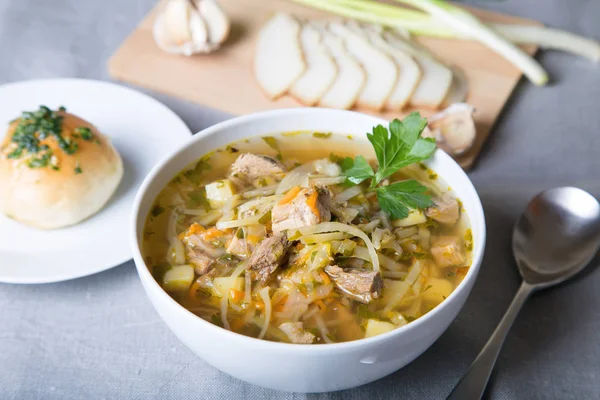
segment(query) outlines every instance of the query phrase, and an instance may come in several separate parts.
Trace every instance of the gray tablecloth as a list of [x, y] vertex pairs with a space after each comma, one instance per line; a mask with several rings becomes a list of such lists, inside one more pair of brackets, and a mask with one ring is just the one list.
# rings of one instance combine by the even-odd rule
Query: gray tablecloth
[[[279, 399], [443, 399], [487, 340], [518, 287], [519, 279], [510, 254], [510, 236], [513, 223], [531, 196], [543, 189], [561, 185], [577, 185], [600, 197], [600, 65], [549, 51], [539, 58], [556, 82], [540, 89], [523, 80], [501, 117], [471, 176], [482, 198], [488, 222], [488, 244], [480, 276], [463, 311], [438, 342], [409, 366], [379, 381], [353, 390], [321, 395], [288, 394], [255, 387], [225, 375], [190, 353], [169, 331], [152, 308], [143, 291], [132, 262], [96, 275], [63, 283], [35, 286], [0, 285], [0, 399], [214, 399], [218, 398]], [[536, 294], [523, 310], [509, 335], [487, 394], [491, 399], [600, 399], [600, 270], [592, 268], [574, 281], [550, 291]], [[154, 0], [0, 0], [0, 83], [36, 78], [79, 77], [109, 80], [105, 61], [153, 5]], [[536, 18], [548, 24], [600, 39], [600, 0], [480, 0], [480, 5], [520, 16]], [[195, 132], [228, 117], [228, 115], [157, 94], [150, 93], [176, 111]]]

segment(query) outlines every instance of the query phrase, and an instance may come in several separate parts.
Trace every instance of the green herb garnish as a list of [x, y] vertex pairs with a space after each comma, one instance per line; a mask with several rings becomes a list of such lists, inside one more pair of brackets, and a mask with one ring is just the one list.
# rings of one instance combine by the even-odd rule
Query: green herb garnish
[[153, 217], [156, 217], [163, 213], [165, 210], [166, 209], [157, 204], [152, 208], [151, 213]]
[[183, 175], [191, 182], [196, 185], [200, 183], [203, 173], [208, 170], [213, 169], [209, 161], [214, 154], [214, 152], [210, 152], [205, 155], [196, 163], [194, 167], [184, 172]]
[[188, 200], [185, 204], [190, 208], [194, 208], [199, 206], [203, 207], [207, 211], [209, 211], [211, 207], [210, 203], [206, 196], [206, 192], [204, 188], [200, 188], [202, 189], [195, 190], [188, 193]]
[[92, 132], [89, 128], [85, 127], [79, 127], [75, 129], [75, 134], [82, 138], [83, 140], [88, 141], [92, 140], [93, 136]]
[[331, 132], [327, 133], [318, 132], [314, 132], [312, 136], [316, 138], [326, 139], [330, 137], [331, 137], [332, 133]]
[[376, 192], [381, 209], [389, 214], [393, 219], [402, 219], [408, 216], [410, 209], [425, 208], [432, 205], [431, 197], [427, 192], [427, 188], [414, 180], [408, 180], [394, 183], [387, 186], [378, 186], [382, 181], [402, 168], [429, 158], [436, 149], [435, 139], [429, 138], [422, 138], [421, 135], [427, 124], [427, 120], [421, 117], [419, 113], [412, 113], [402, 120], [394, 119], [389, 125], [389, 130], [381, 125], [374, 127], [372, 133], [367, 133], [368, 138], [374, 148], [378, 162], [378, 168], [376, 172], [364, 157], [346, 158], [339, 162], [348, 181], [354, 184], [359, 184], [371, 178], [370, 190]]

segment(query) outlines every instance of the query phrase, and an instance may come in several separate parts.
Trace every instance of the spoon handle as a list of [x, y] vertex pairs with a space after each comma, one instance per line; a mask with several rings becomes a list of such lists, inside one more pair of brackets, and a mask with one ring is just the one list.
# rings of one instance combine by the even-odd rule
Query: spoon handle
[[507, 334], [524, 303], [535, 288], [534, 286], [523, 281], [508, 309], [499, 324], [486, 344], [461, 380], [458, 383], [447, 398], [448, 400], [481, 399], [497, 358]]

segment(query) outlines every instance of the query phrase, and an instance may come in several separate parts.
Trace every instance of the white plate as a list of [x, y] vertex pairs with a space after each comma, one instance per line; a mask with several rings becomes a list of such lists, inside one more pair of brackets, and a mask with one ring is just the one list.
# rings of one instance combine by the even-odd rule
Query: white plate
[[62, 281], [88, 275], [114, 267], [130, 259], [131, 253], [128, 238], [130, 212], [136, 191], [147, 174], [160, 160], [190, 138], [191, 132], [182, 120], [165, 106], [150, 97], [130, 89], [105, 82], [74, 79], [57, 79], [28, 81], [0, 86], [0, 137], [3, 137], [9, 121], [20, 115], [23, 110], [34, 110], [43, 104], [54, 110], [63, 104], [69, 112], [88, 120], [104, 134], [110, 137], [123, 159], [125, 171], [123, 179], [115, 195], [101, 211], [78, 225], [58, 230], [44, 231], [31, 228], [0, 215], [0, 282], [19, 283], [44, 283]]

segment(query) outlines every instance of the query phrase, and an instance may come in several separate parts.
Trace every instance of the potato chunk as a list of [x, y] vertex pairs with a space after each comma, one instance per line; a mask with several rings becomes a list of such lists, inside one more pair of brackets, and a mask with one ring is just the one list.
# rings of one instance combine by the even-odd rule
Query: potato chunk
[[234, 186], [230, 180], [226, 179], [221, 179], [223, 180], [218, 180], [209, 184], [205, 186], [206, 194], [206, 198], [213, 202], [217, 202], [221, 203], [226, 201], [233, 196], [236, 192]]
[[381, 321], [374, 319], [369, 319], [367, 322], [365, 334], [365, 338], [367, 338], [383, 334], [395, 330], [396, 326], [388, 322]]
[[165, 291], [170, 292], [181, 292], [187, 290], [191, 285], [194, 278], [194, 268], [189, 265], [182, 265], [173, 267], [164, 274], [162, 287]]
[[446, 279], [436, 278], [431, 278], [427, 280], [425, 285], [425, 289], [421, 294], [423, 302], [428, 305], [432, 306], [436, 306], [439, 304], [452, 293], [453, 289], [453, 285], [450, 281]]

